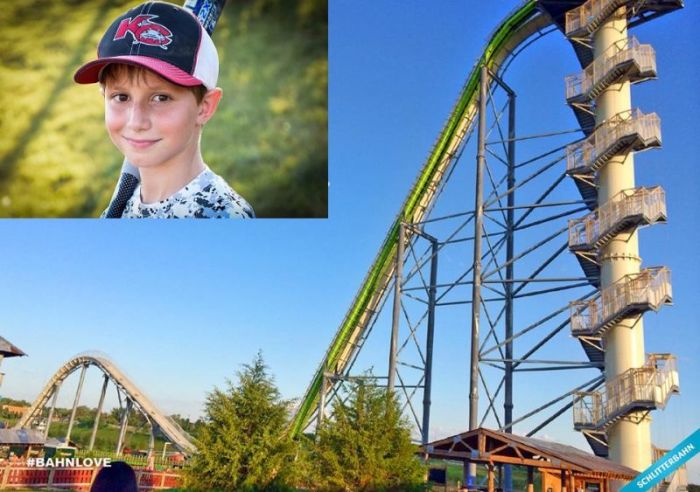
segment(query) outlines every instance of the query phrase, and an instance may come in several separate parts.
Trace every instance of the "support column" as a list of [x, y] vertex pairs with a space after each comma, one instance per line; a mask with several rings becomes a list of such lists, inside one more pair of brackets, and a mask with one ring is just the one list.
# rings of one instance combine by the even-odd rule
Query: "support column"
[[88, 449], [93, 450], [94, 445], [101, 415], [105, 398], [109, 377], [107, 374], [105, 374], [97, 409], [94, 423]]
[[155, 446], [155, 429], [156, 427], [149, 417], [147, 417], [149, 425], [150, 430], [148, 450], [148, 455], [149, 461], [154, 454]]
[[488, 492], [495, 492], [494, 479], [494, 465], [490, 464], [487, 465], [488, 481]]
[[428, 294], [428, 314], [427, 327], [426, 350], [425, 373], [425, 381], [423, 399], [422, 443], [424, 447], [429, 441], [430, 409], [431, 402], [432, 372], [434, 333], [436, 298], [437, 268], [438, 252], [438, 242], [434, 239], [430, 241], [432, 245], [431, 252], [430, 282]]
[[48, 439], [49, 430], [52, 420], [55, 408], [58, 395], [62, 382], [63, 381], [58, 381], [54, 386], [52, 401], [48, 416], [46, 427], [44, 431], [44, 440]]
[[132, 406], [132, 402], [131, 398], [127, 397], [126, 400], [126, 405], [124, 410], [122, 414], [122, 418], [120, 424], [120, 429], [116, 452], [117, 455], [121, 455], [122, 451], [122, 447], [124, 440], [126, 432], [128, 421], [128, 416]]
[[528, 466], [527, 469], [527, 492], [534, 492], [534, 469], [532, 466]]
[[398, 238], [396, 262], [394, 300], [393, 309], [392, 328], [390, 346], [389, 368], [388, 377], [388, 391], [393, 391], [395, 383], [396, 363], [397, 356], [398, 334], [399, 324], [401, 313], [401, 294], [402, 272], [404, 251], [405, 231], [405, 224], [400, 220], [398, 232]]
[[168, 446], [169, 445], [173, 443], [169, 442], [164, 442], [162, 450], [162, 457], [161, 455], [162, 460], [165, 460], [166, 456], [166, 450]]
[[68, 444], [70, 440], [70, 437], [76, 414], [77, 408], [79, 402], [86, 371], [88, 366], [87, 364], [82, 366], [81, 371], [80, 377], [77, 389], [67, 430], [66, 437], [66, 444]]
[[477, 468], [473, 464], [466, 460], [464, 460], [463, 463], [462, 486], [461, 490], [469, 490], [470, 471], [472, 467]]
[[327, 381], [328, 376], [324, 370], [322, 373], [321, 389], [319, 397], [319, 405], [317, 413], [317, 431], [316, 433], [318, 437], [318, 430], [322, 423], [324, 416], [324, 411], [326, 403], [326, 398], [328, 379]]
[[566, 472], [563, 468], [560, 473], [561, 488], [561, 492], [567, 492], [568, 488], [567, 487], [567, 476]]
[[[479, 329], [481, 297], [480, 293], [481, 285], [481, 250], [483, 219], [483, 173], [485, 165], [486, 113], [486, 103], [488, 84], [488, 71], [486, 66], [482, 66], [480, 76], [479, 117], [478, 124], [478, 141], [475, 194], [475, 199], [473, 273], [472, 296], [471, 329], [470, 385], [469, 408], [469, 431], [478, 427], [478, 383], [479, 361]], [[469, 481], [467, 485], [470, 489], [476, 485], [476, 464], [469, 464]]]
[[156, 460], [155, 451], [156, 431], [157, 425], [148, 417], [146, 417], [148, 421], [150, 433], [149, 438], [149, 444], [147, 458], [148, 468], [152, 470], [156, 470], [155, 458]]
[[[607, 382], [629, 369], [643, 366], [645, 358], [643, 324], [642, 320], [625, 319], [610, 329], [605, 335], [605, 374]], [[647, 468], [651, 463], [650, 419], [637, 415], [642, 421], [638, 424], [623, 418], [608, 429], [609, 460], [639, 470]], [[641, 260], [639, 256], [638, 236], [636, 230], [632, 235], [622, 234], [616, 237], [600, 251], [601, 273], [601, 290], [625, 275], [640, 272]], [[632, 153], [613, 157], [598, 173], [598, 207], [623, 190], [635, 187], [634, 157]], [[632, 110], [629, 80], [612, 85], [596, 99], [596, 124], [600, 123], [621, 112]], [[615, 42], [624, 42], [627, 38], [627, 22], [626, 7], [621, 7], [597, 30], [593, 37], [595, 58], [599, 56]], [[616, 491], [624, 482], [614, 481], [611, 488]]]
[[[505, 353], [506, 357], [504, 379], [504, 424], [506, 433], [512, 433], [513, 389], [513, 344], [512, 340], [513, 332], [513, 294], [514, 264], [513, 260], [514, 254], [515, 176], [515, 93], [509, 90], [508, 164], [507, 187], [509, 191], [507, 198], [507, 213], [506, 260], [507, 264], [506, 269], [505, 302], [505, 335], [507, 342], [505, 346]], [[512, 492], [512, 477], [510, 465], [505, 465], [505, 481], [502, 488], [507, 492]]]

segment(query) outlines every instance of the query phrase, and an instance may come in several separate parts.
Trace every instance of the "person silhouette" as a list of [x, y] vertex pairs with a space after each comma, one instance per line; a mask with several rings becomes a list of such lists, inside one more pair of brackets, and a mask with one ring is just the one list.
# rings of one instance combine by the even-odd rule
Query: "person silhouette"
[[111, 462], [111, 466], [101, 468], [96, 477], [90, 489], [90, 492], [138, 492], [138, 487], [135, 473], [131, 466], [122, 461]]

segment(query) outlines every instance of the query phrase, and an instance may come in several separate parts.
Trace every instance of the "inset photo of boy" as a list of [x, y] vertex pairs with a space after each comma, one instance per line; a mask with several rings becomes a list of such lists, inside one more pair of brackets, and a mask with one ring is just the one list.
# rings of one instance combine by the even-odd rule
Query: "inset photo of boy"
[[328, 187], [327, 130], [327, 0], [249, 0], [242, 2], [188, 0], [182, 5], [164, 2], [115, 1], [66, 3], [31, 0], [10, 5], [0, 16], [5, 17], [0, 38], [0, 104], [4, 116], [0, 121], [0, 217], [200, 218], [327, 218]]

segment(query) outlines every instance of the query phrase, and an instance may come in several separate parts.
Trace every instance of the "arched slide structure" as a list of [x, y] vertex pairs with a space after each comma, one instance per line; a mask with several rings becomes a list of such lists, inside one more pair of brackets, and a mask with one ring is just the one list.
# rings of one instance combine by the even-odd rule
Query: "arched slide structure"
[[96, 366], [105, 376], [105, 382], [108, 378], [126, 398], [132, 407], [140, 411], [147, 419], [154, 429], [158, 429], [178, 450], [187, 455], [194, 454], [197, 450], [190, 436], [175, 422], [158, 408], [115, 363], [103, 354], [91, 353], [82, 353], [72, 358], [59, 368], [47, 383], [30, 408], [18, 422], [14, 428], [26, 428], [31, 426], [32, 421], [39, 417], [52, 396], [56, 394], [63, 381], [74, 372], [80, 369], [86, 369], [90, 366]]
[[[355, 361], [391, 285], [396, 270], [400, 223], [420, 223], [429, 213], [443, 187], [452, 167], [456, 162], [467, 138], [475, 126], [478, 112], [479, 84], [481, 68], [485, 67], [492, 73], [501, 76], [514, 56], [536, 39], [550, 30], [558, 29], [564, 32], [564, 19], [566, 12], [583, 4], [585, 0], [526, 0], [506, 17], [493, 32], [480, 57], [475, 64], [443, 129], [393, 223], [382, 245], [325, 354], [308, 387], [291, 424], [290, 433], [296, 436], [310, 425], [319, 402], [333, 391], [333, 386], [325, 383], [325, 374], [344, 375]], [[606, 8], [630, 7], [628, 11], [630, 27], [683, 6], [681, 0], [603, 0]], [[591, 45], [571, 38], [573, 48], [583, 68], [594, 60]], [[576, 184], [592, 210], [595, 206], [596, 189], [591, 184], [577, 179]], [[588, 112], [575, 112], [585, 135], [590, 134], [595, 123]], [[415, 231], [404, 229], [404, 247], [414, 239]]]

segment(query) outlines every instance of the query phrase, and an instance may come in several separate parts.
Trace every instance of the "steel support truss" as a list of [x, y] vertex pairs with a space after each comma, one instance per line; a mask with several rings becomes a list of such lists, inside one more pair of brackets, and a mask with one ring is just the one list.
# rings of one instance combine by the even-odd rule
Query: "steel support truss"
[[[399, 394], [405, 413], [414, 424], [420, 443], [430, 442], [430, 418], [435, 366], [446, 364], [442, 358], [434, 359], [433, 347], [448, 324], [442, 319], [443, 311], [461, 309], [460, 328], [465, 340], [465, 356], [454, 369], [463, 373], [468, 365], [469, 387], [467, 422], [470, 430], [487, 424], [510, 433], [516, 424], [520, 431], [533, 436], [571, 408], [574, 392], [599, 387], [603, 382], [601, 362], [550, 356], [552, 343], [567, 343], [577, 358], [583, 354], [574, 339], [566, 336], [569, 325], [569, 301], [594, 296], [598, 279], [584, 276], [573, 256], [568, 254], [568, 219], [583, 215], [590, 209], [565, 173], [565, 149], [579, 129], [516, 137], [516, 94], [504, 81], [484, 67], [481, 71], [481, 83], [472, 210], [439, 214], [435, 205], [430, 216], [418, 223], [401, 222], [392, 296], [385, 295], [351, 363], [342, 375], [326, 370], [316, 419], [320, 419], [333, 399], [343, 397], [342, 384], [359, 373]], [[594, 377], [581, 378], [534, 408], [515, 408], [514, 374], [533, 375], [554, 371], [571, 371], [594, 368]], [[376, 334], [389, 349], [387, 377], [367, 376], [358, 360], [377, 324], [390, 326], [389, 335]], [[540, 142], [537, 154], [518, 163], [515, 149], [535, 141]], [[456, 164], [447, 173], [445, 182], [453, 187]], [[542, 140], [555, 138], [557, 142], [541, 152]], [[509, 484], [509, 469], [505, 469], [505, 483]], [[391, 310], [385, 309], [387, 300], [392, 299]], [[465, 267], [456, 272], [454, 264], [459, 263]], [[468, 144], [464, 142], [456, 162]], [[449, 191], [445, 185], [440, 201]]]

